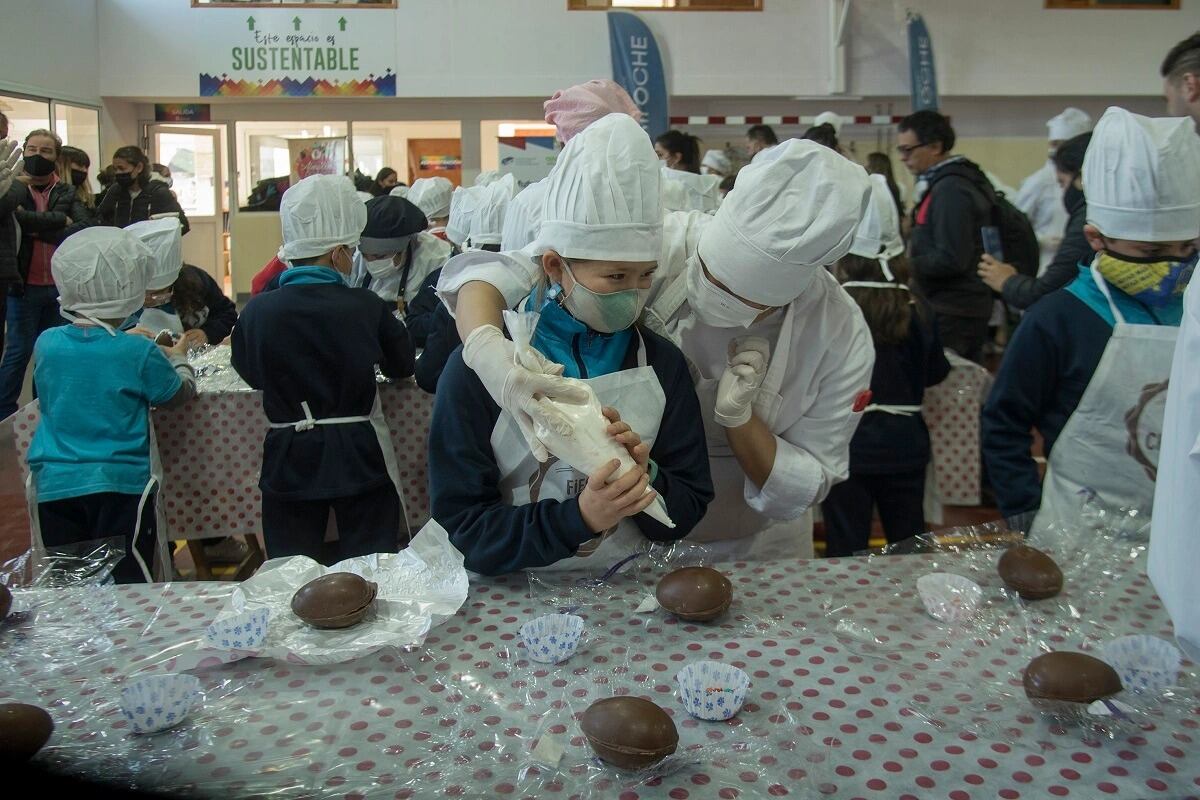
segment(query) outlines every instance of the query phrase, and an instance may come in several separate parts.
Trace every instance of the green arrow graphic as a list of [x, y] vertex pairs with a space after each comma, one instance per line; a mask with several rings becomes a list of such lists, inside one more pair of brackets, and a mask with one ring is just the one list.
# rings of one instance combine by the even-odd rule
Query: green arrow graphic
[[340, 31], [345, 31], [347, 22], [345, 18], [341, 17], [338, 21]]
[[247, 19], [248, 28], [251, 32], [255, 30], [255, 21], [252, 16]]
[[293, 19], [294, 30], [299, 31], [300, 29], [301, 21], [298, 16]]

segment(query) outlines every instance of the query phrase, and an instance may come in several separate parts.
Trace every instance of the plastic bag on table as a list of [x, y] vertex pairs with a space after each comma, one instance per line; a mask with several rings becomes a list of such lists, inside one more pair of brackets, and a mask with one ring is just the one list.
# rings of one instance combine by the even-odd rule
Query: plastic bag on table
[[52, 546], [44, 549], [32, 549], [0, 565], [0, 581], [11, 590], [19, 588], [53, 588], [73, 586], [93, 586], [113, 583], [112, 572], [125, 554], [125, 541], [122, 536], [69, 544]]
[[[588, 383], [572, 379], [563, 379], [587, 392], [588, 400], [584, 403], [572, 403], [543, 399], [538, 403], [542, 413], [534, 418], [534, 433], [549, 452], [585, 476], [590, 476], [613, 460], [618, 460], [621, 465], [611, 480], [615, 480], [637, 466], [628, 451], [607, 434], [608, 420], [603, 416], [600, 403]], [[540, 316], [536, 313], [522, 313], [506, 310], [504, 314], [505, 324], [516, 346], [516, 363], [531, 369], [538, 369], [534, 355], [538, 352], [530, 345]], [[670, 528], [675, 528], [662, 497], [657, 497], [644, 513]]]

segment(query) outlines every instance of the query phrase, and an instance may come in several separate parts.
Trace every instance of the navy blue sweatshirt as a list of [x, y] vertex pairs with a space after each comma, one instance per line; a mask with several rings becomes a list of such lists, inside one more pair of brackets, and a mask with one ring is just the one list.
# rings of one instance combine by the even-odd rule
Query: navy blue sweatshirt
[[421, 288], [411, 302], [407, 304], [405, 311], [405, 323], [415, 346], [421, 348], [426, 347], [426, 341], [433, 327], [435, 311], [442, 304], [436, 293], [436, 286], [442, 270], [439, 268], [428, 275]]
[[[450, 356], [437, 390], [430, 439], [429, 466], [432, 515], [449, 533], [451, 541], [465, 556], [466, 568], [489, 576], [551, 564], [574, 555], [580, 546], [595, 537], [582, 520], [577, 499], [541, 501], [519, 506], [505, 505], [499, 489], [500, 474], [489, 438], [501, 413], [473, 371], [464, 364], [460, 347]], [[669, 529], [642, 513], [632, 519], [648, 540], [671, 541], [685, 537], [702, 518], [713, 494], [700, 408], [685, 360], [676, 346], [640, 327], [646, 348], [647, 364], [654, 369], [667, 399], [658, 435], [649, 457], [658, 465], [658, 474], [652, 485], [662, 497], [677, 528]], [[637, 366], [637, 336], [633, 338], [622, 369]]]
[[[876, 356], [870, 385], [873, 404], [918, 406], [922, 402], [925, 388], [940, 383], [949, 375], [950, 365], [944, 354], [933, 313], [921, 300], [913, 298], [922, 308], [921, 314], [915, 305], [910, 319], [909, 334], [904, 343], [876, 345]], [[850, 444], [850, 474], [883, 474], [924, 469], [930, 459], [930, 443], [928, 429], [922, 415], [903, 416], [880, 411], [865, 413]]]
[[[232, 365], [250, 386], [263, 391], [263, 408], [270, 422], [293, 423], [305, 418], [300, 404], [306, 400], [314, 419], [369, 415], [376, 396], [375, 364], [390, 378], [405, 378], [414, 372], [414, 348], [404, 327], [393, 315], [391, 306], [368, 290], [332, 284], [287, 285], [250, 299], [232, 334]], [[282, 500], [317, 500], [352, 496], [376, 489], [390, 481], [377, 437], [369, 421], [338, 425], [319, 425], [302, 433], [290, 428], [270, 429], [265, 437], [260, 485], [263, 494]]]

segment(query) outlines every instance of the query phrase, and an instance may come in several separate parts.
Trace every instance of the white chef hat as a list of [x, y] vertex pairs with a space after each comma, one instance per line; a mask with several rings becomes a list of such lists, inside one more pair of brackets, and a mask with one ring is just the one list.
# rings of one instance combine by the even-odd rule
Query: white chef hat
[[826, 111], [817, 115], [814, 119], [814, 126], [817, 126], [828, 123], [834, 128], [836, 134], [840, 134], [843, 122], [842, 117], [834, 111]]
[[515, 179], [513, 175], [507, 174], [492, 183], [476, 187], [480, 190], [477, 208], [470, 221], [470, 241], [472, 246], [477, 248], [486, 245], [497, 245], [501, 243], [505, 217], [515, 191]]
[[864, 169], [830, 149], [811, 141], [790, 139], [773, 148], [766, 158], [759, 158], [739, 172], [736, 190], [729, 193], [716, 213], [713, 222], [703, 229], [697, 250], [709, 272], [735, 294], [754, 303], [779, 306], [800, 296], [821, 267], [834, 263], [849, 251], [854, 235], [871, 199], [871, 184]]
[[1200, 141], [1191, 118], [1151, 118], [1135, 114], [1118, 107], [1109, 107], [1097, 125], [1084, 158], [1082, 177], [1087, 199], [1087, 221], [1108, 237], [1138, 241], [1182, 241], [1196, 238], [1200, 233]]
[[1092, 118], [1085, 112], [1075, 107], [1069, 107], [1047, 121], [1046, 125], [1048, 129], [1048, 141], [1064, 141], [1091, 130], [1093, 126]]
[[410, 187], [406, 185], [398, 185], [390, 190], [389, 195], [402, 198], [407, 199]]
[[664, 166], [662, 170], [662, 204], [664, 213], [675, 211], [695, 211], [714, 212], [720, 204], [719, 186], [722, 178], [717, 175], [704, 175], [672, 169]]
[[454, 185], [446, 178], [439, 176], [429, 178], [420, 178], [414, 181], [409, 189], [406, 199], [418, 206], [429, 220], [449, 217], [451, 197], [455, 189]]
[[709, 149], [705, 153], [700, 165], [702, 169], [706, 167], [723, 176], [730, 174], [732, 167], [731, 161], [723, 150]]
[[358, 199], [364, 203], [368, 202], [376, 196], [368, 192], [362, 191], [356, 191], [355, 194], [358, 198]]
[[283, 243], [278, 252], [280, 260], [290, 265], [293, 261], [323, 255], [342, 245], [356, 247], [368, 219], [364, 202], [359, 199], [350, 179], [340, 175], [311, 175], [298, 182], [284, 193], [280, 206], [280, 215], [283, 238]]
[[476, 177], [474, 181], [474, 185], [479, 186], [487, 186], [501, 179], [501, 173], [497, 170], [482, 170]]
[[63, 310], [97, 320], [126, 318], [143, 307], [148, 277], [155, 267], [154, 254], [140, 239], [126, 229], [99, 226], [87, 228], [65, 239], [52, 255], [51, 272], [59, 292], [59, 303]]
[[177, 215], [166, 218], [136, 222], [126, 227], [127, 231], [135, 236], [151, 250], [154, 259], [151, 270], [147, 277], [147, 291], [158, 291], [166, 289], [173, 285], [178, 278], [183, 263], [182, 256], [182, 238], [181, 225]]
[[509, 204], [503, 225], [501, 246], [504, 251], [523, 249], [537, 238], [548, 182], [546, 178], [528, 186], [517, 194]]
[[614, 113], [601, 118], [572, 138], [563, 149], [549, 177], [541, 224], [534, 246], [535, 254], [553, 250], [567, 257], [621, 261], [653, 261], [659, 259], [662, 233], [661, 168], [648, 136], [635, 120], [627, 114]]
[[446, 229], [446, 235], [449, 241], [456, 245], [461, 247], [468, 238], [471, 232], [472, 218], [477, 209], [479, 195], [483, 187], [459, 187], [454, 188], [450, 201]]
[[875, 174], [868, 176], [871, 186], [871, 196], [864, 215], [855, 232], [849, 253], [867, 258], [878, 259], [888, 280], [893, 279], [887, 266], [889, 260], [904, 252], [904, 244], [900, 233], [899, 218], [895, 203], [884, 176]]

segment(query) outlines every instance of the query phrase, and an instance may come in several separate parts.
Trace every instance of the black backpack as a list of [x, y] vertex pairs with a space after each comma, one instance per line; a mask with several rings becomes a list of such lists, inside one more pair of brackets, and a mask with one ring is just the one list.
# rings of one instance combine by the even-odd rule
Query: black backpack
[[945, 174], [962, 177], [970, 181], [992, 204], [992, 224], [1000, 230], [1004, 261], [1017, 269], [1020, 274], [1036, 276], [1040, 266], [1040, 248], [1035, 231], [1027, 216], [1008, 200], [1004, 192], [996, 190], [981, 169], [970, 161], [962, 162], [963, 169], [955, 169], [959, 164], [946, 165]]

